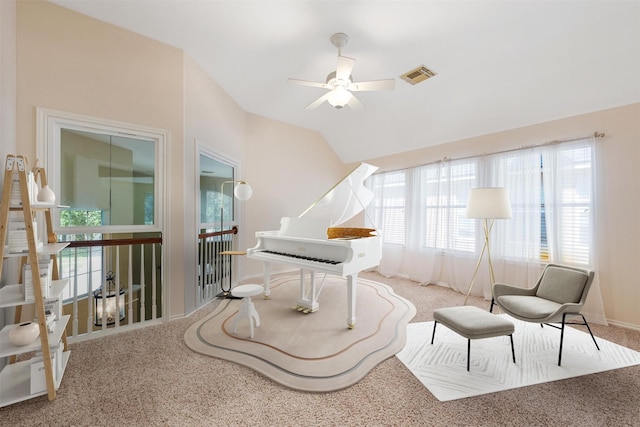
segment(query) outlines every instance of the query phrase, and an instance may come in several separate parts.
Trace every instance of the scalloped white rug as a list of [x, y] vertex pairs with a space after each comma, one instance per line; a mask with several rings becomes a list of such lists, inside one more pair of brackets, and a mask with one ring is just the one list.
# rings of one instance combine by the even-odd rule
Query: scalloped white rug
[[319, 392], [338, 390], [352, 385], [364, 377], [371, 369], [384, 360], [393, 356], [404, 347], [408, 322], [415, 316], [416, 310], [412, 303], [394, 293], [391, 287], [374, 281], [358, 279], [356, 305], [356, 323], [354, 329], [347, 329], [347, 294], [346, 279], [328, 275], [319, 298], [320, 309], [314, 313], [303, 314], [293, 309], [299, 296], [299, 275], [275, 278], [271, 286], [271, 299], [266, 300], [261, 297], [252, 297], [262, 325], [254, 330], [254, 338], [250, 340], [248, 321], [242, 319], [235, 334], [233, 330], [233, 319], [238, 312], [241, 300], [223, 300], [213, 313], [189, 327], [184, 336], [186, 345], [196, 352], [234, 362], [248, 367], [283, 385], [299, 390]]
[[435, 336], [434, 344], [430, 345], [434, 322], [412, 323], [407, 326], [407, 344], [396, 356], [439, 401], [448, 401], [600, 372], [632, 366], [640, 364], [640, 353], [620, 345], [595, 337], [601, 350], [598, 351], [589, 334], [572, 327], [565, 328], [561, 367], [557, 365], [560, 334], [558, 329], [520, 321], [505, 314], [500, 314], [515, 323], [514, 341], [516, 365], [512, 360], [509, 336], [471, 340], [471, 362], [470, 371], [466, 372], [467, 350], [467, 340], [439, 323]]

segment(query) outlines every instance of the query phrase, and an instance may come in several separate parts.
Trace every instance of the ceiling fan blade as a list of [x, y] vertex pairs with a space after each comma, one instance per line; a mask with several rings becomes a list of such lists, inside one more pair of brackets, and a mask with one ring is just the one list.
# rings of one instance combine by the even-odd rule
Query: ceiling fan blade
[[364, 105], [354, 96], [351, 96], [351, 97], [347, 104], [351, 109], [356, 110], [360, 110], [364, 109]]
[[327, 92], [322, 96], [317, 99], [313, 102], [305, 107], [305, 109], [314, 109], [316, 108], [325, 101], [326, 101], [328, 97], [331, 92]]
[[290, 78], [288, 80], [289, 83], [297, 85], [306, 86], [316, 87], [323, 88], [327, 89], [328, 87], [325, 83], [313, 82], [309, 81]]
[[339, 55], [338, 57], [336, 73], [336, 79], [339, 80], [347, 81], [349, 78], [353, 69], [355, 63], [355, 59]]
[[352, 83], [349, 87], [349, 91], [372, 91], [389, 90], [393, 90], [395, 86], [395, 79], [385, 79], [383, 80], [368, 81], [362, 82]]

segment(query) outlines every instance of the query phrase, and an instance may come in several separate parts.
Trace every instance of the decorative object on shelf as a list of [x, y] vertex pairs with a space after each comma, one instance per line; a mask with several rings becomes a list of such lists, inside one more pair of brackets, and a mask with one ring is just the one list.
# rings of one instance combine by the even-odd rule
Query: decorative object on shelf
[[55, 193], [51, 189], [48, 185], [45, 185], [38, 191], [37, 196], [37, 201], [40, 202], [47, 203], [51, 203], [51, 204], [55, 203], [56, 197]]
[[[252, 187], [244, 181], [240, 180], [228, 180], [230, 181], [225, 181], [221, 184], [220, 197], [220, 231], [224, 231], [224, 184], [230, 184], [237, 183], [234, 189], [234, 194], [237, 199], [244, 201], [248, 200], [252, 195]], [[234, 298], [230, 291], [232, 286], [231, 277], [231, 272], [232, 268], [231, 261], [231, 255], [229, 258], [229, 288], [225, 290], [221, 281], [221, 287], [222, 291], [215, 297], [228, 298], [232, 299]], [[220, 235], [220, 239], [224, 239], [224, 235]], [[232, 251], [226, 251], [228, 256]]]
[[[463, 305], [465, 305], [472, 289], [478, 270], [486, 250], [488, 260], [491, 286], [495, 283], [493, 267], [491, 258], [489, 241], [490, 235], [495, 219], [512, 219], [512, 214], [509, 196], [506, 188], [475, 188], [470, 191], [466, 209], [466, 218], [483, 219], [484, 244], [477, 262]], [[492, 302], [491, 308], [494, 306]]]
[[38, 324], [33, 322], [26, 322], [17, 325], [9, 331], [9, 340], [13, 345], [18, 346], [24, 346], [32, 343], [38, 338], [40, 333]]
[[94, 292], [95, 312], [94, 324], [97, 326], [102, 326], [103, 318], [106, 314], [107, 325], [115, 324], [117, 314], [121, 322], [125, 317], [125, 290], [121, 288], [116, 295], [116, 290], [115, 277], [113, 272], [108, 272], [106, 278], [106, 287], [103, 285]]

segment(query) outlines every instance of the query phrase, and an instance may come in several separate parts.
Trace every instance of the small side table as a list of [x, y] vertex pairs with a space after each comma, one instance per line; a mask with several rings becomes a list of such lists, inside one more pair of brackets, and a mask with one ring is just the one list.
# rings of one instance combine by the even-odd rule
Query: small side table
[[234, 298], [231, 292], [232, 284], [233, 286], [232, 279], [232, 273], [233, 269], [232, 256], [239, 256], [246, 255], [246, 251], [228, 251], [223, 251], [218, 254], [221, 256], [229, 256], [229, 264], [228, 268], [229, 278], [229, 286], [228, 290], [225, 290], [221, 282], [221, 288], [222, 292], [221, 292], [215, 297], [224, 298]]
[[260, 327], [260, 320], [259, 315], [251, 299], [252, 296], [256, 296], [261, 294], [265, 291], [262, 285], [254, 284], [247, 284], [245, 285], [239, 285], [231, 290], [232, 295], [237, 298], [242, 298], [242, 304], [237, 315], [236, 316], [233, 321], [233, 332], [236, 333], [239, 321], [245, 318], [249, 319], [250, 331], [250, 338], [253, 339], [254, 335], [254, 321], [256, 327]]

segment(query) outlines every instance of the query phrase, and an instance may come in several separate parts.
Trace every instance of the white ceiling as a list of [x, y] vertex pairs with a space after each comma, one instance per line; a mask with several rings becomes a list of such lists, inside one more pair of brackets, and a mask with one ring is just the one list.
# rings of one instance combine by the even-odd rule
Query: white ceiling
[[[319, 131], [344, 162], [353, 162], [608, 108], [640, 102], [640, 1], [365, 1], [125, 0], [57, 0], [53, 2], [185, 50], [245, 111]], [[341, 54], [357, 59], [352, 75], [356, 81], [396, 78], [396, 90], [387, 92], [360, 92], [356, 95], [367, 108], [361, 111], [335, 110], [326, 103], [312, 111], [303, 108], [324, 93], [323, 89], [287, 84], [288, 77], [323, 82], [328, 73], [335, 70], [337, 50], [328, 39], [335, 32], [348, 33], [350, 41]], [[439, 75], [413, 86], [401, 80], [398, 76], [420, 65], [425, 65]]]

